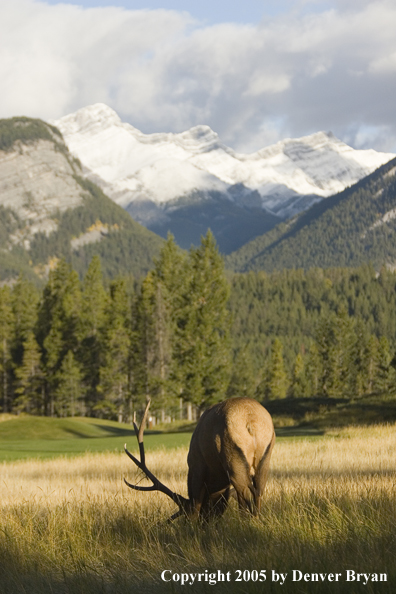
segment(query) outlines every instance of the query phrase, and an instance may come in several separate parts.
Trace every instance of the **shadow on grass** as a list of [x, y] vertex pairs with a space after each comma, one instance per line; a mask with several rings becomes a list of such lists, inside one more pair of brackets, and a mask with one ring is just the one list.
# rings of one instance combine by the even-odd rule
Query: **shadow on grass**
[[64, 431], [69, 434], [82, 439], [102, 439], [106, 437], [127, 437], [135, 435], [133, 427], [130, 429], [123, 427], [118, 427], [107, 425], [95, 424], [96, 427], [104, 432], [102, 435], [94, 436], [84, 434], [75, 429], [71, 428], [65, 428]]
[[[390, 541], [388, 537], [379, 536], [370, 543], [376, 553], [372, 561], [369, 547], [363, 543], [360, 551], [357, 544], [350, 546], [343, 543], [328, 546], [319, 544], [308, 546], [302, 540], [294, 543], [297, 552], [294, 558], [282, 556], [280, 549], [273, 558], [273, 549], [268, 553], [268, 543], [254, 559], [241, 556], [239, 564], [233, 563], [214, 566], [209, 562], [203, 565], [186, 559], [178, 565], [173, 561], [165, 568], [156, 568], [149, 576], [145, 567], [140, 571], [109, 567], [93, 568], [82, 565], [71, 572], [59, 567], [44, 575], [34, 570], [27, 571], [24, 563], [10, 555], [0, 571], [0, 594], [161, 594], [189, 592], [204, 594], [211, 592], [219, 594], [260, 594], [264, 592], [272, 594], [286, 593], [317, 594], [394, 594], [396, 573], [390, 553], [384, 558], [379, 557], [379, 552], [389, 550]], [[249, 541], [249, 532], [242, 529], [238, 538]], [[364, 577], [357, 581], [356, 573], [370, 574], [369, 581], [364, 582]], [[265, 581], [260, 583], [256, 576], [262, 570], [266, 570]], [[347, 581], [347, 570], [353, 570], [355, 579]], [[163, 569], [168, 569], [167, 582], [160, 578]], [[203, 531], [199, 541], [212, 541]], [[281, 542], [270, 543], [270, 548], [283, 547]], [[279, 584], [279, 573], [286, 575], [283, 585]], [[181, 574], [185, 575], [187, 584], [181, 585]], [[187, 583], [191, 574], [195, 576], [193, 584]], [[336, 573], [338, 577], [336, 581], [327, 575]], [[203, 580], [198, 583], [197, 576], [200, 572]], [[377, 575], [377, 581], [371, 582], [373, 574]], [[252, 539], [256, 540], [255, 535], [251, 534]], [[384, 581], [381, 575], [386, 576]]]
[[325, 435], [325, 430], [307, 426], [298, 427], [283, 427], [275, 428], [277, 438], [280, 437], [319, 437]]

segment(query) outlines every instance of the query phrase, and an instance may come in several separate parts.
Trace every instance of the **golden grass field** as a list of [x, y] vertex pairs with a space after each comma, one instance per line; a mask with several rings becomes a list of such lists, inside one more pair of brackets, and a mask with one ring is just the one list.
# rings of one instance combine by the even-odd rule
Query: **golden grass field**
[[[396, 425], [385, 425], [366, 428], [351, 428], [317, 439], [279, 439], [273, 453], [271, 472], [261, 516], [257, 518], [240, 518], [234, 500], [222, 518], [206, 526], [180, 518], [171, 524], [164, 521], [176, 507], [161, 493], [136, 493], [123, 485], [123, 476], [134, 482], [139, 476], [125, 454], [90, 454], [74, 458], [6, 463], [1, 464], [0, 497], [0, 592], [9, 594], [64, 593], [72, 594], [150, 592], [335, 592], [396, 592], [396, 483]], [[187, 448], [147, 453], [147, 466], [173, 489], [186, 496]], [[337, 581], [291, 581], [293, 569], [306, 573], [341, 573]], [[162, 570], [170, 570], [165, 577], [183, 573], [202, 574], [200, 582], [181, 586], [180, 581], [162, 581]], [[370, 575], [369, 581], [345, 581], [347, 569]], [[219, 570], [231, 581], [208, 584], [209, 576]], [[272, 571], [288, 574], [283, 585], [272, 581]], [[372, 582], [373, 574], [386, 574], [387, 581]], [[261, 570], [266, 570], [266, 582], [255, 581]]]

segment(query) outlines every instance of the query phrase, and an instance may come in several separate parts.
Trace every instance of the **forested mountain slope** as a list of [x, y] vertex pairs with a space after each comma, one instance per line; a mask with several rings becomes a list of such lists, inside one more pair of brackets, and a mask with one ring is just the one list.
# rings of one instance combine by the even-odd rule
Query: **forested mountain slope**
[[19, 117], [0, 121], [0, 281], [8, 281], [22, 272], [31, 279], [44, 278], [53, 264], [60, 258], [65, 258], [82, 275], [95, 253], [100, 255], [105, 275], [111, 277], [121, 273], [144, 274], [152, 265], [152, 258], [158, 253], [163, 240], [134, 221], [126, 212], [107, 197], [94, 183], [84, 180], [80, 163], [70, 155], [59, 131], [54, 127], [36, 119]]
[[286, 268], [302, 268], [307, 269], [314, 266], [322, 267], [355, 266], [370, 262], [378, 269], [384, 264], [392, 268], [396, 266], [396, 159], [394, 159], [351, 187], [313, 206], [306, 212], [285, 223], [279, 225], [268, 233], [250, 242], [229, 256], [226, 261], [228, 267], [236, 271], [261, 270], [271, 271]]

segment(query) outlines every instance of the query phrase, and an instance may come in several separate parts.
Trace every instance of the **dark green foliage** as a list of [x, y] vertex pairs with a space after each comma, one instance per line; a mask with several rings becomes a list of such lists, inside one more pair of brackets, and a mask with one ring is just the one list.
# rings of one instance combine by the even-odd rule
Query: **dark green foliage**
[[[285, 270], [281, 272], [238, 274], [227, 282], [213, 236], [209, 233], [198, 248], [192, 248], [187, 255], [178, 249], [172, 237], [168, 238], [154, 267], [134, 293], [127, 278], [118, 278], [105, 287], [98, 257], [93, 258], [82, 283], [68, 262], [61, 260], [52, 272], [41, 297], [31, 284], [21, 278], [12, 288], [5, 286], [0, 289], [0, 382], [2, 409], [60, 416], [86, 414], [129, 421], [148, 395], [152, 398], [152, 413], [162, 418], [179, 415], [179, 399], [203, 408], [227, 396], [253, 396], [261, 400], [280, 400], [288, 410], [288, 401], [311, 397], [314, 407], [317, 400], [331, 402], [390, 397], [395, 387], [396, 311], [396, 274], [383, 268], [378, 275], [370, 265], [352, 269]], [[230, 346], [235, 351], [234, 364], [230, 363]]]
[[121, 422], [123, 418], [132, 420], [132, 407], [130, 386], [131, 380], [131, 339], [132, 335], [131, 324], [131, 304], [124, 279], [117, 279], [110, 285], [110, 294], [106, 304], [102, 336], [102, 347], [103, 355], [99, 372], [100, 376], [100, 384], [98, 389], [102, 397], [96, 405], [96, 411], [102, 411], [107, 408]]
[[228, 387], [230, 371], [229, 351], [230, 347], [229, 338], [230, 317], [227, 308], [229, 293], [229, 286], [224, 274], [224, 265], [212, 234], [209, 230], [207, 235], [201, 239], [201, 246], [190, 250], [187, 272], [187, 281], [184, 285], [178, 312], [175, 353], [182, 390], [182, 395], [185, 400], [203, 408], [220, 401], [224, 396]]
[[39, 119], [35, 119], [24, 117], [14, 117], [0, 120], [0, 150], [7, 151], [11, 151], [18, 140], [24, 144], [38, 141], [39, 140], [46, 140], [58, 143], [63, 145], [63, 140], [61, 134], [57, 128]]
[[139, 339], [136, 349], [139, 383], [138, 392], [154, 397], [154, 406], [162, 406], [178, 396], [184, 400], [199, 407], [207, 406], [221, 399], [225, 394], [229, 380], [229, 314], [227, 310], [229, 286], [224, 274], [223, 263], [212, 234], [208, 232], [207, 236], [201, 239], [201, 247], [191, 249], [187, 257], [180, 253], [171, 235], [168, 239], [153, 272], [148, 274], [142, 285], [142, 290], [137, 304], [136, 329]]
[[[286, 224], [282, 224], [267, 234], [254, 240], [227, 258], [227, 266], [237, 271], [260, 270], [272, 271], [287, 268], [335, 267], [356, 266], [370, 262], [378, 269], [385, 264], [394, 265], [396, 249], [396, 219], [391, 215], [396, 206], [396, 158], [357, 183], [339, 194], [323, 200]], [[391, 213], [384, 221], [383, 217], [386, 213]]]
[[[259, 395], [263, 393], [266, 362], [270, 361], [272, 344], [277, 337], [282, 341], [284, 361], [288, 379], [291, 384], [289, 394], [295, 396], [304, 384], [304, 395], [328, 394], [357, 395], [379, 390], [379, 363], [370, 359], [373, 340], [383, 341], [384, 348], [387, 353], [384, 357], [385, 383], [389, 386], [389, 356], [396, 348], [396, 275], [383, 268], [378, 276], [371, 266], [363, 266], [357, 269], [312, 269], [306, 272], [302, 270], [286, 270], [269, 274], [263, 272], [235, 275], [232, 280], [230, 305], [233, 321], [231, 334], [234, 351], [246, 348], [253, 365]], [[296, 357], [300, 353], [303, 360], [304, 377], [300, 378], [300, 387], [296, 387], [295, 369]], [[371, 376], [374, 372], [375, 382]]]
[[232, 367], [232, 371], [229, 385], [227, 391], [227, 397], [254, 397], [256, 390], [256, 376], [252, 362], [252, 359], [246, 347], [238, 349], [238, 350], [235, 356]]
[[283, 345], [279, 338], [275, 338], [271, 348], [270, 357], [268, 363], [265, 367], [264, 374], [264, 378], [258, 388], [258, 394], [266, 400], [269, 400], [285, 398], [287, 394], [289, 384], [285, 368], [283, 356]]
[[135, 305], [134, 333], [136, 338], [133, 345], [133, 355], [135, 362], [134, 382], [136, 397], [142, 399], [144, 395], [153, 397], [153, 409], [169, 406], [180, 393], [180, 385], [174, 356], [177, 325], [181, 300], [186, 280], [186, 255], [179, 250], [171, 234], [167, 240], [156, 261], [154, 270], [147, 275], [142, 284], [140, 294]]
[[83, 369], [83, 378], [85, 389], [85, 398], [88, 409], [92, 411], [101, 398], [98, 392], [98, 387], [100, 379], [100, 369], [103, 357], [102, 340], [102, 334], [104, 330], [105, 322], [105, 313], [108, 297], [103, 286], [103, 279], [100, 258], [94, 257], [91, 262], [86, 273], [83, 283], [83, 290], [81, 300], [81, 309], [78, 326], [78, 348], [79, 360]]
[[54, 414], [55, 410], [60, 411], [56, 398], [62, 382], [62, 370], [64, 370], [64, 360], [69, 351], [73, 354], [77, 353], [79, 342], [79, 331], [81, 311], [81, 288], [77, 273], [62, 259], [55, 270], [51, 271], [48, 282], [45, 288], [38, 313], [38, 326], [37, 331], [38, 341], [42, 354], [42, 363], [45, 374], [45, 394], [44, 405], [46, 414]]
[[0, 287], [0, 388], [2, 407], [3, 412], [8, 412], [12, 409], [11, 400], [11, 388], [10, 384], [12, 364], [11, 348], [15, 322], [13, 314], [11, 296], [11, 292], [8, 286]]
[[31, 329], [22, 343], [22, 359], [19, 366], [16, 367], [15, 374], [15, 394], [14, 409], [18, 412], [36, 413], [39, 414], [44, 411], [43, 390], [43, 375], [41, 365], [41, 353], [33, 332]]

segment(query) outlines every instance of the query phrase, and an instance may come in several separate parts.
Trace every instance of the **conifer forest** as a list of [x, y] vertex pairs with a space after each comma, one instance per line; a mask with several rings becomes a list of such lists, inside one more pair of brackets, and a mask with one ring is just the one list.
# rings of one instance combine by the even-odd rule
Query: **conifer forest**
[[396, 274], [384, 268], [378, 273], [369, 264], [356, 268], [294, 270], [232, 274], [226, 271], [212, 234], [208, 232], [199, 245], [183, 253], [170, 235], [151, 271], [140, 281], [121, 276], [110, 282], [103, 278], [99, 256], [94, 256], [83, 279], [65, 260], [59, 260], [41, 291], [21, 276], [14, 285], [3, 285], [0, 290], [0, 386], [2, 412], [25, 413], [52, 416], [91, 416], [129, 422], [149, 396], [152, 401], [152, 413], [158, 421], [180, 419], [182, 404], [188, 419], [207, 406], [229, 396], [252, 396], [264, 402], [305, 397], [340, 398], [358, 398], [392, 391], [395, 381], [394, 361], [396, 344]]

